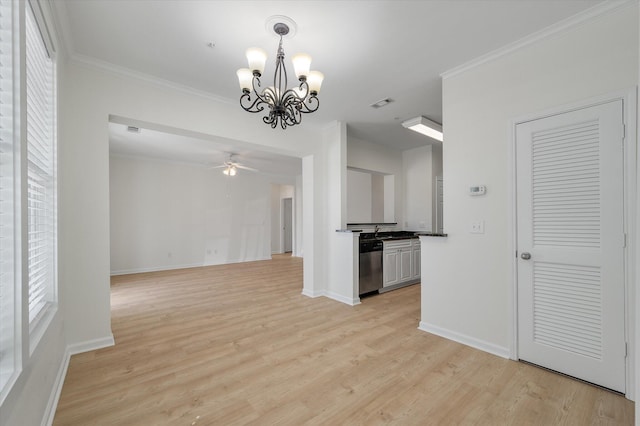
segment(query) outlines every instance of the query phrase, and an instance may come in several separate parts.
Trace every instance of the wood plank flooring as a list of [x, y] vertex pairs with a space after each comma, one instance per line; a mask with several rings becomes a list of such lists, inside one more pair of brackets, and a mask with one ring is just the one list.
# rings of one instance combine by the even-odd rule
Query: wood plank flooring
[[382, 424], [405, 425], [632, 425], [635, 417], [633, 403], [616, 394], [527, 364], [506, 360], [418, 330], [420, 315], [420, 285], [415, 285], [366, 299], [355, 308], [324, 298], [313, 299], [302, 296], [302, 259], [275, 255], [274, 260], [112, 277], [112, 325], [116, 346], [72, 356], [53, 425], [378, 425]]

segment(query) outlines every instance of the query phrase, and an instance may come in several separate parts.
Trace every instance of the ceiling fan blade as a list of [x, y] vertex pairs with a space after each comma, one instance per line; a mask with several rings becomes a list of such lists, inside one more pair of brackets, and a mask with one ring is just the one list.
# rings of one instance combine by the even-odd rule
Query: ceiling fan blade
[[253, 168], [238, 164], [236, 164], [235, 167], [246, 170], [254, 172], [257, 172], [260, 171], [254, 168]]

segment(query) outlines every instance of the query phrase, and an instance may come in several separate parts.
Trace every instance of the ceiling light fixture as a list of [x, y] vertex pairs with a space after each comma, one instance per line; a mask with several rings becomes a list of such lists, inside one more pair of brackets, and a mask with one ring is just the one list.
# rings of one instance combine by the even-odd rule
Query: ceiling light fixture
[[[295, 55], [292, 60], [296, 76], [301, 84], [292, 88], [287, 89], [287, 73], [284, 63], [284, 51], [282, 45], [282, 38], [289, 33], [289, 25], [282, 22], [276, 22], [273, 26], [273, 30], [280, 38], [277, 54], [273, 86], [262, 89], [260, 78], [264, 70], [266, 59], [266, 52], [258, 48], [249, 48], [246, 53], [249, 64], [249, 68], [238, 69], [237, 74], [242, 94], [240, 98], [240, 105], [247, 112], [258, 113], [268, 108], [268, 114], [263, 119], [264, 123], [269, 124], [274, 129], [279, 125], [284, 129], [288, 126], [301, 124], [302, 114], [315, 112], [319, 106], [318, 94], [324, 77], [322, 73], [310, 70], [311, 56], [304, 54]], [[291, 19], [284, 17], [286, 21]]]
[[442, 142], [443, 140], [442, 126], [441, 125], [426, 118], [421, 116], [404, 121], [402, 124], [404, 127], [412, 130]]
[[235, 176], [237, 172], [237, 170], [235, 166], [230, 164], [223, 170], [223, 174], [227, 175], [228, 176]]

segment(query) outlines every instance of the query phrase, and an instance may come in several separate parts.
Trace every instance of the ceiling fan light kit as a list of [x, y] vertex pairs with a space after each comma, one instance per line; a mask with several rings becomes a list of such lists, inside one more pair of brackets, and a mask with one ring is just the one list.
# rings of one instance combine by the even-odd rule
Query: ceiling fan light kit
[[244, 165], [241, 163], [237, 162], [234, 158], [237, 154], [232, 153], [228, 153], [228, 160], [224, 161], [222, 165], [209, 168], [214, 169], [222, 169], [222, 173], [227, 176], [236, 176], [239, 169], [241, 169], [253, 172], [260, 172], [257, 169]]
[[228, 176], [234, 176], [237, 174], [237, 170], [235, 166], [231, 165], [229, 165], [223, 170], [223, 174], [224, 174]]
[[263, 122], [275, 129], [278, 125], [283, 129], [289, 126], [300, 124], [302, 119], [302, 114], [315, 112], [319, 106], [318, 96], [324, 76], [321, 72], [310, 70], [311, 58], [308, 54], [296, 54], [292, 60], [295, 74], [299, 81], [299, 85], [288, 89], [287, 72], [284, 63], [283, 37], [290, 34], [291, 29], [295, 30], [295, 23], [289, 18], [282, 16], [268, 18], [267, 25], [274, 23], [272, 29], [280, 38], [276, 59], [276, 67], [272, 86], [261, 89], [261, 78], [264, 71], [267, 56], [265, 51], [259, 48], [250, 48], [246, 52], [249, 68], [243, 68], [236, 71], [241, 90], [240, 105], [246, 112], [257, 113], [267, 110], [268, 114], [263, 117]]

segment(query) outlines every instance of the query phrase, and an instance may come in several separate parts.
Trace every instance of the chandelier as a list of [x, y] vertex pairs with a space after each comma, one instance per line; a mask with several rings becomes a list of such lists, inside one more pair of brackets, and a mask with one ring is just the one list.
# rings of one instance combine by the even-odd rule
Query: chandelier
[[284, 63], [285, 54], [282, 45], [283, 36], [289, 34], [290, 28], [286, 23], [276, 22], [273, 26], [273, 30], [280, 38], [276, 59], [276, 67], [272, 86], [262, 89], [260, 79], [264, 70], [267, 56], [264, 50], [257, 48], [249, 48], [246, 53], [249, 64], [249, 68], [238, 69], [237, 74], [242, 94], [240, 98], [240, 105], [246, 112], [257, 113], [267, 110], [268, 114], [263, 117], [263, 122], [275, 128], [279, 125], [283, 130], [288, 126], [300, 124], [302, 119], [302, 114], [315, 112], [319, 106], [318, 94], [324, 77], [322, 73], [310, 70], [311, 56], [304, 54], [297, 54], [292, 59], [294, 70], [300, 84], [288, 89], [287, 73]]

